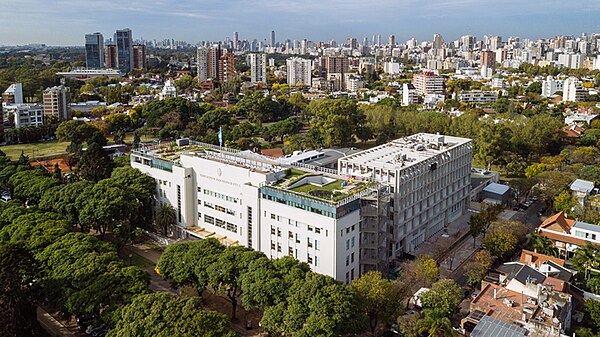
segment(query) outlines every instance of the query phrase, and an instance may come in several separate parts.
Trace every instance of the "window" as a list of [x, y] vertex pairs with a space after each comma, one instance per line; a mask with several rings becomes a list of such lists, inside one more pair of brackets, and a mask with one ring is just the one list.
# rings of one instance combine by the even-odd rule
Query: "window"
[[355, 253], [353, 253], [355, 252], [351, 253], [351, 263], [354, 263], [355, 257], [354, 259]]
[[275, 243], [271, 241], [271, 250], [275, 250], [276, 248]]
[[345, 283], [348, 284], [349, 284], [349, 272], [346, 272], [345, 279], [346, 279]]
[[314, 262], [315, 266], [319, 266], [320, 264], [318, 256], [315, 256], [314, 258]]
[[355, 239], [354, 235], [351, 239], [351, 247], [354, 247], [355, 245]]
[[320, 244], [319, 240], [315, 239], [314, 242], [315, 250], [320, 250]]
[[355, 225], [352, 225], [351, 230], [352, 231], [356, 230], [355, 229]]
[[271, 227], [271, 235], [275, 235], [276, 233], [275, 229], [272, 225]]
[[349, 266], [349, 256], [346, 256], [346, 266]]
[[353, 281], [354, 277], [354, 269], [355, 268], [351, 269], [351, 278]]
[[200, 220], [202, 217], [201, 213], [199, 211], [198, 213], [198, 219]]
[[277, 236], [280, 237], [281, 237], [281, 231], [278, 227], [277, 229]]
[[313, 227], [309, 225], [308, 226], [308, 231], [313, 231]]
[[282, 252], [282, 248], [280, 244], [278, 242], [277, 247], [277, 252]]
[[275, 220], [276, 219], [276, 215], [272, 213], [270, 215], [271, 219]]
[[312, 240], [309, 238], [307, 238], [307, 244], [308, 248], [312, 248], [313, 246]]
[[347, 235], [350, 231], [350, 228], [346, 228], [346, 233]]
[[293, 232], [289, 231], [288, 232], [288, 239], [294, 240], [292, 239], [294, 239], [294, 235]]
[[350, 246], [350, 242], [349, 238], [346, 242], [346, 250], [349, 250]]
[[300, 236], [297, 232], [296, 235], [296, 243], [301, 243]]
[[312, 264], [313, 262], [312, 256], [309, 254], [311, 253], [307, 254], [307, 262], [308, 264]]
[[210, 216], [205, 214], [204, 217], [204, 222], [210, 224], [214, 225], [215, 224], [215, 220], [214, 217]]
[[320, 234], [321, 230], [320, 228], [316, 228], [315, 226], [315, 232], [316, 234]]
[[288, 255], [293, 257], [294, 256], [294, 252], [292, 247], [288, 247]]

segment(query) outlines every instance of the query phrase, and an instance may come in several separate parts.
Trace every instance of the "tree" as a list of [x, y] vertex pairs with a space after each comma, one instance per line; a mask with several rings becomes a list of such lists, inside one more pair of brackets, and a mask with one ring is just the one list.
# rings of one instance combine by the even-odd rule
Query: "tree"
[[473, 247], [477, 246], [476, 245], [476, 238], [483, 233], [487, 225], [487, 224], [484, 218], [479, 214], [475, 214], [477, 215], [471, 215], [468, 222], [469, 226], [469, 232], [470, 234], [473, 238]]
[[109, 332], [109, 337], [144, 336], [155, 336], [159, 337], [180, 336], [231, 337], [237, 336], [234, 332], [230, 330], [225, 316], [216, 312], [202, 310], [201, 299], [193, 297], [177, 297], [161, 292], [137, 296], [130, 304], [124, 307], [115, 328]]
[[290, 289], [287, 300], [265, 310], [261, 324], [269, 334], [277, 336], [350, 336], [362, 331], [366, 323], [363, 316], [357, 309], [358, 301], [349, 287], [343, 286], [331, 277], [315, 273], [307, 273], [305, 280], [296, 281]]
[[242, 294], [241, 277], [248, 269], [250, 263], [256, 259], [264, 256], [263, 252], [258, 252], [251, 249], [239, 246], [230, 246], [225, 249], [218, 257], [215, 262], [210, 265], [207, 270], [209, 279], [209, 283], [212, 289], [217, 292], [224, 293], [232, 304], [232, 312], [231, 319], [235, 321], [238, 302]]
[[167, 236], [169, 227], [176, 224], [177, 215], [175, 209], [172, 205], [168, 204], [162, 204], [156, 209], [155, 220], [156, 225], [163, 230], [163, 235]]
[[96, 182], [109, 177], [113, 169], [114, 164], [102, 147], [96, 143], [92, 143], [83, 154], [80, 161], [78, 163], [78, 172], [81, 177], [86, 180], [94, 181]]
[[417, 322], [417, 325], [419, 329], [419, 333], [428, 333], [427, 337], [436, 337], [457, 336], [458, 334], [452, 327], [451, 322], [448, 316], [444, 315], [443, 311], [439, 309], [434, 308], [424, 310], [425, 314], [424, 318]]
[[0, 244], [0, 335], [5, 336], [33, 336], [37, 335], [36, 331], [38, 327], [36, 316], [36, 308], [32, 286], [35, 278], [36, 264], [31, 254], [22, 246], [7, 244]]
[[382, 322], [387, 323], [396, 317], [399, 305], [399, 295], [394, 287], [392, 282], [383, 278], [380, 272], [374, 271], [369, 271], [357, 279], [352, 282], [351, 286], [359, 301], [359, 306], [364, 313], [368, 318], [369, 326], [372, 336], [376, 336], [376, 330], [378, 323]]
[[[58, 185], [47, 190], [42, 197], [39, 204], [40, 208], [47, 211], [53, 211], [64, 216], [72, 225], [76, 225], [80, 224], [79, 219], [80, 212], [82, 211], [91, 195], [91, 192], [94, 186], [94, 183], [90, 181], [81, 181], [63, 185]], [[83, 226], [81, 226], [82, 231], [86, 231], [88, 229]]]
[[284, 257], [272, 260], [264, 257], [255, 260], [251, 262], [247, 270], [242, 276], [242, 290], [244, 294], [242, 298], [242, 305], [247, 309], [251, 309], [256, 308], [264, 310], [268, 307], [274, 306], [285, 301], [288, 295], [289, 290], [296, 281], [301, 281], [305, 279], [306, 275], [310, 270], [308, 264], [300, 262], [294, 258], [289, 256]]
[[402, 316], [398, 317], [398, 322], [399, 332], [401, 332], [404, 337], [419, 337], [419, 328], [418, 323], [420, 319], [420, 313], [414, 312], [407, 315]]
[[528, 178], [532, 178], [545, 171], [549, 171], [551, 169], [550, 165], [542, 163], [535, 163], [528, 166], [525, 170], [525, 176]]
[[577, 199], [569, 193], [569, 191], [564, 190], [554, 197], [554, 209], [558, 212], [564, 212], [568, 214], [572, 214], [574, 208], [577, 203]]
[[158, 261], [158, 269], [161, 276], [170, 281], [174, 287], [190, 286], [194, 286], [201, 295], [207, 286], [209, 281], [208, 274], [208, 269], [218, 258], [225, 248], [219, 241], [213, 238], [208, 239], [186, 242], [176, 243], [168, 246]]
[[589, 316], [596, 330], [600, 330], [600, 301], [599, 301], [592, 299], [587, 299], [585, 302], [585, 311]]
[[343, 99], [318, 99], [310, 102], [308, 108], [314, 117], [311, 122], [311, 127], [318, 131], [322, 137], [324, 146], [341, 146], [346, 145], [353, 141], [353, 136], [358, 136], [366, 121], [365, 116], [357, 107], [354, 101]]
[[119, 233], [120, 240], [128, 240], [130, 237], [132, 224], [136, 222], [136, 219], [143, 210], [143, 205], [137, 196], [129, 190], [120, 185], [111, 179], [106, 179], [99, 182], [95, 185], [90, 193], [90, 198], [80, 213], [79, 218], [82, 225], [95, 229], [100, 233], [103, 239], [108, 230], [114, 231], [115, 229], [120, 228]]
[[570, 261], [573, 263], [575, 270], [579, 271], [579, 272], [584, 274], [584, 279], [589, 281], [590, 275], [590, 269], [597, 269], [600, 265], [600, 250], [590, 243], [587, 244], [576, 249], [574, 254]]
[[28, 201], [32, 205], [37, 204], [41, 199], [45, 191], [59, 184], [58, 181], [50, 177], [45, 176], [40, 170], [25, 170], [15, 173], [9, 178], [9, 182], [13, 189], [13, 195], [24, 201]]
[[555, 246], [553, 240], [544, 236], [539, 235], [539, 234], [535, 232], [530, 235], [529, 240], [527, 245], [527, 249], [541, 254], [557, 257], [559, 256], [559, 251]]
[[424, 309], [435, 310], [441, 315], [445, 317], [449, 317], [457, 310], [460, 303], [464, 297], [461, 287], [453, 279], [441, 279], [433, 284], [430, 290], [420, 295], [420, 300]]
[[121, 186], [129, 193], [127, 194], [135, 195], [138, 201], [141, 202], [142, 207], [132, 220], [132, 224], [139, 227], [149, 226], [152, 222], [155, 194], [156, 180], [148, 175], [144, 174], [139, 170], [128, 166], [115, 168], [112, 173], [110, 180], [115, 184]]
[[465, 274], [470, 285], [475, 286], [479, 284], [485, 277], [489, 268], [491, 267], [492, 261], [492, 257], [490, 253], [486, 250], [481, 250], [474, 255], [473, 261], [466, 266]]
[[487, 250], [494, 256], [498, 258], [502, 259], [506, 258], [508, 254], [514, 251], [518, 242], [518, 238], [514, 235], [510, 229], [505, 226], [501, 226], [493, 229], [488, 235], [484, 237], [482, 241], [483, 247]]

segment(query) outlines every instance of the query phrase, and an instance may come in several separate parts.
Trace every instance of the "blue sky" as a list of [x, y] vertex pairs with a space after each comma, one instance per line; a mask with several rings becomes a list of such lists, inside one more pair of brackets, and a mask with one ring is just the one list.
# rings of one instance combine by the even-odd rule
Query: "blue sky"
[[600, 32], [600, 0], [594, 0], [278, 0], [79, 0], [0, 0], [0, 45], [32, 43], [44, 43], [52, 45], [83, 45], [84, 34], [99, 31], [109, 38], [117, 28], [131, 27], [135, 38], [175, 38], [194, 43], [203, 40], [221, 40], [238, 30], [240, 39], [266, 39], [271, 29], [276, 31], [278, 42], [284, 39], [335, 40], [342, 41], [351, 36], [360, 39], [379, 33], [386, 42], [388, 34], [394, 34], [399, 42], [414, 37], [421, 40], [430, 40], [436, 31], [449, 41], [468, 34], [479, 36], [487, 34], [536, 38], [558, 35], [578, 35], [584, 32]]

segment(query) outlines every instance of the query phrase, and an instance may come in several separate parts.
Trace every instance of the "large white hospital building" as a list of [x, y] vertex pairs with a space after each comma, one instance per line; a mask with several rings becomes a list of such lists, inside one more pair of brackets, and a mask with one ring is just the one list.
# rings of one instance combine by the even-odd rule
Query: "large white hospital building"
[[411, 251], [464, 212], [469, 197], [472, 148], [470, 139], [428, 134], [418, 134], [339, 158], [337, 171], [310, 164], [323, 162], [323, 151], [308, 151], [281, 158], [273, 158], [246, 151], [241, 151], [185, 140], [178, 140], [178, 144], [143, 146], [131, 152], [131, 165], [157, 180], [157, 203], [170, 203], [177, 211], [177, 236], [181, 238], [201, 238], [214, 237], [227, 245], [243, 245], [263, 252], [272, 258], [290, 255], [309, 264], [314, 271], [331, 276], [347, 283], [369, 270], [386, 271], [396, 258]]

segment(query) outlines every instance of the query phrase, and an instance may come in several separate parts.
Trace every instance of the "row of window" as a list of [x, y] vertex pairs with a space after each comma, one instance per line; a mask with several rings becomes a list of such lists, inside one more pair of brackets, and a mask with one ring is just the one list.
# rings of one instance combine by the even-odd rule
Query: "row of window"
[[[210, 190], [204, 189], [204, 194], [210, 196], [224, 200], [230, 202], [237, 204], [239, 203], [239, 199], [217, 192], [212, 191]], [[199, 187], [198, 188], [199, 193], [201, 189], [200, 187]]]
[[[311, 253], [307, 253], [307, 257], [306, 261], [309, 265], [313, 265], [317, 267], [320, 266], [320, 258], [316, 255], [312, 255]], [[282, 251], [282, 247], [280, 243], [278, 243], [271, 241], [271, 250], [274, 251], [276, 250], [279, 253], [283, 252]], [[288, 247], [288, 255], [293, 257], [298, 258], [298, 251], [296, 248], [295, 251], [292, 247]]]
[[233, 224], [217, 218], [204, 214], [204, 222], [208, 224], [214, 225], [232, 232], [237, 233], [237, 229], [238, 229], [237, 225]]
[[[313, 248], [316, 250], [320, 250], [320, 241], [317, 239], [313, 239], [309, 237], [307, 237], [307, 247], [309, 248]], [[301, 238], [300, 234], [296, 233], [291, 232], [293, 231], [288, 231], [288, 239], [291, 240], [295, 240], [296, 243], [300, 244], [301, 242]], [[278, 237], [282, 237], [282, 231], [281, 229], [277, 227], [271, 226], [271, 235], [277, 236]]]
[[[305, 223], [294, 220], [281, 216], [271, 213], [270, 218], [279, 222], [287, 222], [290, 226], [294, 226], [298, 228], [300, 228], [306, 226], [307, 230], [311, 232], [313, 232], [313, 231], [317, 234], [321, 234], [322, 229], [319, 227], [314, 226], [306, 224]], [[326, 237], [327, 235], [327, 230], [326, 232]]]
[[596, 234], [593, 234], [585, 232], [580, 231], [576, 231], [574, 232], [575, 236], [587, 239], [596, 240]]
[[[222, 206], [218, 205], [205, 201], [204, 202], [204, 207], [205, 207], [225, 213], [231, 215], [235, 216], [236, 214], [237, 213], [233, 210], [226, 208]], [[200, 201], [199, 199], [199, 203], [200, 205]]]

